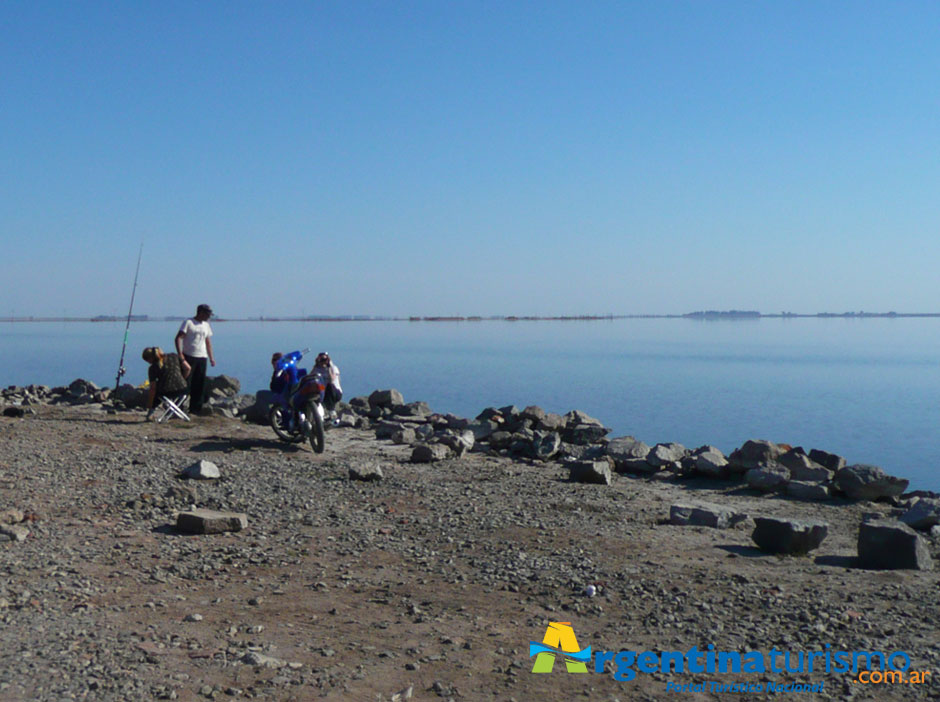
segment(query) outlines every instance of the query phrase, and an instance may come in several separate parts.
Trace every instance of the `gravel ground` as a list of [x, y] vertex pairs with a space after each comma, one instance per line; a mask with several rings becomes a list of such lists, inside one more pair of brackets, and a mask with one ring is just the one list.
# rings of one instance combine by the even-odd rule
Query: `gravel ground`
[[[757, 495], [730, 484], [692, 480], [672, 482], [616, 476], [612, 486], [570, 483], [567, 468], [475, 453], [433, 464], [410, 464], [411, 448], [374, 439], [372, 432], [344, 428], [329, 430], [324, 454], [277, 441], [271, 429], [216, 417], [154, 425], [135, 412], [107, 413], [102, 405], [43, 407], [24, 418], [0, 418], [0, 508], [21, 510], [28, 537], [0, 544], [0, 700], [137, 700], [160, 699], [376, 700], [411, 699], [498, 700], [655, 700], [676, 698], [666, 682], [824, 682], [823, 692], [783, 693], [802, 699], [937, 699], [938, 683], [864, 685], [847, 674], [642, 674], [625, 683], [608, 674], [568, 675], [559, 661], [551, 675], [532, 675], [529, 641], [541, 642], [549, 621], [571, 622], [581, 646], [599, 650], [686, 650], [693, 646], [730, 651], [872, 650], [909, 653], [914, 671], [940, 669], [937, 573], [865, 571], [851, 567], [858, 527], [864, 513], [890, 511], [890, 506], [870, 503], [813, 504]], [[671, 503], [698, 499], [727, 505], [753, 516], [821, 517], [830, 523], [829, 537], [811, 557], [766, 556], [752, 546], [749, 520], [727, 530], [666, 525]], [[194, 506], [248, 513], [248, 528], [240, 533], [194, 536], [175, 531], [176, 513]], [[184, 481], [176, 474], [199, 458], [217, 463], [223, 477], [213, 481]], [[348, 469], [373, 465], [385, 472], [380, 482], [351, 481]], [[687, 700], [774, 696], [705, 692], [682, 693]]]

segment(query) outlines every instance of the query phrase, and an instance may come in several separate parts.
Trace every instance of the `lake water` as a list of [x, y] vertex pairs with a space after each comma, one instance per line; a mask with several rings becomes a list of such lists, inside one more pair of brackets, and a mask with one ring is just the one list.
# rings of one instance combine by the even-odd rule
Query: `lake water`
[[[596, 321], [366, 322], [289, 323], [259, 322], [213, 322], [217, 367], [209, 372], [230, 374], [240, 379], [245, 392], [268, 386], [271, 352], [305, 348], [329, 351], [341, 369], [346, 399], [380, 388], [398, 388], [408, 401], [426, 400], [434, 410], [472, 417], [486, 406], [535, 404], [557, 413], [580, 408], [613, 428], [612, 436], [631, 434], [650, 444], [674, 440], [690, 447], [710, 443], [727, 452], [753, 437], [836, 452], [852, 462], [868, 462], [911, 480], [912, 488], [940, 490], [940, 445], [935, 434], [940, 418], [940, 318], [873, 319], [806, 319], [707, 321], [679, 319], [633, 319]], [[81, 376], [104, 386], [113, 386], [124, 333], [124, 323], [0, 323], [0, 382], [2, 386], [34, 383], [61, 385]], [[124, 382], [142, 383], [147, 373], [139, 352], [150, 344], [172, 350], [177, 323], [150, 322], [131, 324]]]

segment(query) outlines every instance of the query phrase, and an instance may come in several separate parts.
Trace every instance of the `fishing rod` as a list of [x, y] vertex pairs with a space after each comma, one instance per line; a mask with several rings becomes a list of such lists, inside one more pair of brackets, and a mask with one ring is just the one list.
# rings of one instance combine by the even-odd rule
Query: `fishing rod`
[[141, 243], [137, 263], [129, 310], [127, 318], [121, 355], [116, 380], [115, 391], [116, 393], [120, 385], [120, 380], [126, 372], [124, 365], [124, 361], [130, 324], [134, 302], [138, 280], [139, 271], [142, 254], [143, 243]]

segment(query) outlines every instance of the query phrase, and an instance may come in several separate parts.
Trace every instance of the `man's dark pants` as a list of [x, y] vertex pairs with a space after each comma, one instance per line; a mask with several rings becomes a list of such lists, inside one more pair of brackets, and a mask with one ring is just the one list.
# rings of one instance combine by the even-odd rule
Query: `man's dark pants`
[[190, 413], [197, 414], [201, 413], [205, 398], [205, 382], [207, 370], [207, 358], [203, 357], [201, 358], [185, 355], [185, 358], [191, 367], [191, 373], [189, 378], [190, 394]]

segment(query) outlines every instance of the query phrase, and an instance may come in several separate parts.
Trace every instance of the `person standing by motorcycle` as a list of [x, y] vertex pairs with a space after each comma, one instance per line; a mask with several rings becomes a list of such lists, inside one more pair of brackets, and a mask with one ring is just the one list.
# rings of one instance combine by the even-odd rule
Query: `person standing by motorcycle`
[[183, 373], [190, 373], [190, 414], [200, 414], [205, 398], [205, 383], [207, 367], [207, 360], [214, 368], [216, 364], [211, 340], [212, 330], [208, 322], [213, 313], [209, 305], [201, 304], [197, 306], [196, 316], [183, 322], [175, 339], [175, 345], [182, 362]]
[[335, 406], [342, 398], [342, 389], [340, 383], [340, 369], [332, 362], [328, 352], [320, 352], [316, 358], [314, 367], [310, 373], [318, 383], [325, 386], [323, 401], [324, 407], [330, 415], [335, 415], [334, 410]]

